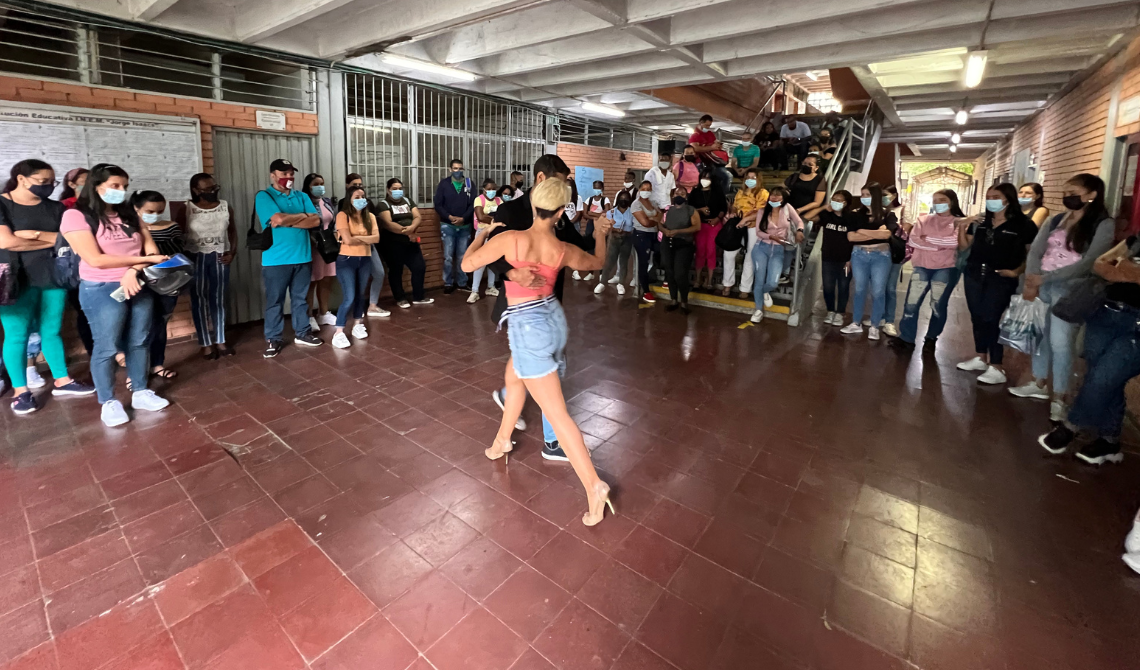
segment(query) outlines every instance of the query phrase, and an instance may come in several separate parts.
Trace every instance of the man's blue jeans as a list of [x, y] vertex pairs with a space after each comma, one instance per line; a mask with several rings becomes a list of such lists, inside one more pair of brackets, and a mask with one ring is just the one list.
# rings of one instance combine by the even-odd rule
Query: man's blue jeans
[[931, 297], [931, 324], [937, 319], [945, 320], [944, 316], [939, 317], [939, 310], [944, 308], [942, 298], [947, 289], [948, 284], [953, 268], [933, 269], [915, 267], [911, 276], [905, 299], [904, 313], [899, 327], [900, 339], [912, 344], [916, 341], [919, 313], [923, 302], [928, 292]]
[[125, 355], [128, 377], [134, 392], [147, 389], [149, 364], [149, 346], [153, 317], [153, 302], [155, 294], [146, 288], [127, 301], [120, 302], [111, 297], [111, 293], [120, 287], [120, 282], [94, 282], [82, 280], [79, 289], [80, 302], [91, 324], [94, 345], [90, 363], [90, 370], [100, 404], [113, 400], [116, 364], [114, 359], [121, 341]]
[[[552, 427], [543, 413], [542, 417], [542, 421], [544, 441], [547, 443], [551, 443], [556, 442], [557, 438]], [[507, 389], [504, 387], [501, 391], [501, 396], [504, 401], [504, 403], [507, 396]]]
[[1111, 439], [1120, 436], [1125, 408], [1125, 388], [1129, 380], [1140, 374], [1140, 311], [1132, 308], [1114, 309], [1107, 306], [1102, 306], [1086, 321], [1085, 350], [1087, 369], [1083, 383], [1068, 415], [1068, 421], [1077, 428], [1093, 430], [1098, 436]]
[[863, 319], [868, 288], [871, 292], [872, 309], [871, 314], [871, 322], [876, 329], [883, 320], [886, 286], [892, 265], [889, 250], [879, 250], [871, 251], [861, 246], [856, 246], [853, 250], [851, 260], [854, 290], [853, 323], [860, 323]]
[[460, 263], [472, 237], [472, 229], [470, 225], [458, 226], [447, 223], [441, 223], [441, 232], [443, 252], [443, 281], [446, 286], [457, 286], [464, 289], [467, 285], [467, 277], [460, 267]]
[[303, 263], [275, 266], [263, 266], [262, 271], [266, 302], [265, 309], [264, 335], [266, 340], [279, 341], [283, 340], [284, 318], [284, 305], [287, 289], [290, 294], [291, 306], [291, 317], [295, 336], [301, 336], [309, 331], [308, 308], [306, 297], [311, 279], [311, 263]]

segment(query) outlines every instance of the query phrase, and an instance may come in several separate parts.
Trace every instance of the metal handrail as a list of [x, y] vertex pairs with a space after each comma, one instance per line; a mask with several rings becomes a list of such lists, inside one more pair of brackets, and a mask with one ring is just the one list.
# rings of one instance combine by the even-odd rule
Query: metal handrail
[[750, 132], [754, 133], [763, 124], [758, 124], [759, 120], [767, 114], [766, 108], [772, 101], [777, 93], [783, 90], [786, 99], [786, 80], [782, 79], [777, 82], [772, 82], [776, 84], [758, 112], [745, 128], [745, 132]]

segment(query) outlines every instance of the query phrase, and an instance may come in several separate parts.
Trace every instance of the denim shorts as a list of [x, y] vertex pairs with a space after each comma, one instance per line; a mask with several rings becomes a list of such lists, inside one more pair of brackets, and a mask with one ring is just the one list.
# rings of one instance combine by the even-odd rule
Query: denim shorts
[[557, 300], [549, 300], [527, 309], [507, 314], [508, 338], [515, 374], [521, 379], [536, 379], [557, 371], [560, 377], [565, 377], [566, 359], [565, 351], [568, 335], [568, 327], [562, 307]]

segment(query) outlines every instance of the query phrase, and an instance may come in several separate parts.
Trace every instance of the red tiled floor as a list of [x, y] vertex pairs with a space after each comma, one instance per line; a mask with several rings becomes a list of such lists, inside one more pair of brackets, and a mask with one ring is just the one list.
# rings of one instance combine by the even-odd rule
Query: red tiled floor
[[[740, 332], [734, 315], [697, 309], [689, 319], [595, 299], [580, 285], [568, 286], [567, 312], [574, 333], [599, 332], [602, 338], [571, 340], [571, 369], [562, 386], [619, 509], [595, 529], [581, 525], [586, 499], [571, 467], [540, 459], [539, 414], [529, 402], [510, 465], [482, 456], [500, 416], [488, 393], [500, 384], [507, 349], [501, 336], [476, 337], [490, 307], [444, 298], [412, 322], [395, 315], [349, 352], [289, 348], [273, 362], [245, 354], [218, 363], [200, 362], [192, 345], [171, 347], [171, 359], [186, 373], [163, 387], [174, 406], [111, 432], [98, 425], [97, 407], [49, 402], [31, 421], [12, 422], [0, 413], [0, 662], [2, 670], [357, 669], [646, 670], [947, 670], [1117, 670], [1137, 657], [1133, 631], [1140, 600], [1116, 555], [1133, 513], [1137, 458], [1093, 473], [1069, 461], [1041, 459], [1033, 441], [1045, 419], [1043, 406], [977, 390], [953, 365], [970, 350], [965, 319], [950, 323], [935, 355], [903, 361], [873, 342], [848, 341], [813, 321], [791, 330], [778, 321]], [[686, 336], [701, 344], [684, 360], [675, 347]], [[231, 455], [218, 441], [245, 446]], [[1011, 371], [1025, 362], [1011, 353]]]

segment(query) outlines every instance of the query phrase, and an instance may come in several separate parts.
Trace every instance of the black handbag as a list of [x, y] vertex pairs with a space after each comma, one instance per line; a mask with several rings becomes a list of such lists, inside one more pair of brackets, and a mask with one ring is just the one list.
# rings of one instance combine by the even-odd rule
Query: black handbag
[[1056, 317], [1069, 323], [1080, 324], [1084, 322], [1104, 303], [1108, 282], [1099, 276], [1090, 276], [1078, 283], [1063, 296], [1054, 303], [1051, 310]]
[[16, 304], [20, 293], [19, 271], [20, 267], [18, 263], [0, 262], [0, 306], [10, 306]]
[[264, 251], [269, 249], [273, 243], [272, 226], [264, 226], [261, 231], [257, 231], [258, 220], [255, 204], [251, 217], [250, 226], [247, 232], [246, 239], [246, 245], [249, 250], [254, 251]]
[[888, 240], [892, 264], [902, 263], [906, 258], [907, 244], [904, 239], [892, 233]]
[[318, 226], [317, 228], [311, 229], [310, 236], [313, 243], [319, 255], [325, 263], [334, 263], [337, 259], [340, 253], [341, 244], [336, 235], [335, 229]]
[[59, 232], [53, 249], [54, 257], [52, 280], [57, 287], [71, 290], [78, 288], [80, 283], [79, 270], [80, 258], [68, 244], [63, 234]]
[[734, 217], [727, 220], [717, 234], [715, 241], [716, 246], [726, 251], [736, 251], [741, 249], [745, 246], [745, 242], [747, 235], [747, 228], [736, 228], [742, 217]]

